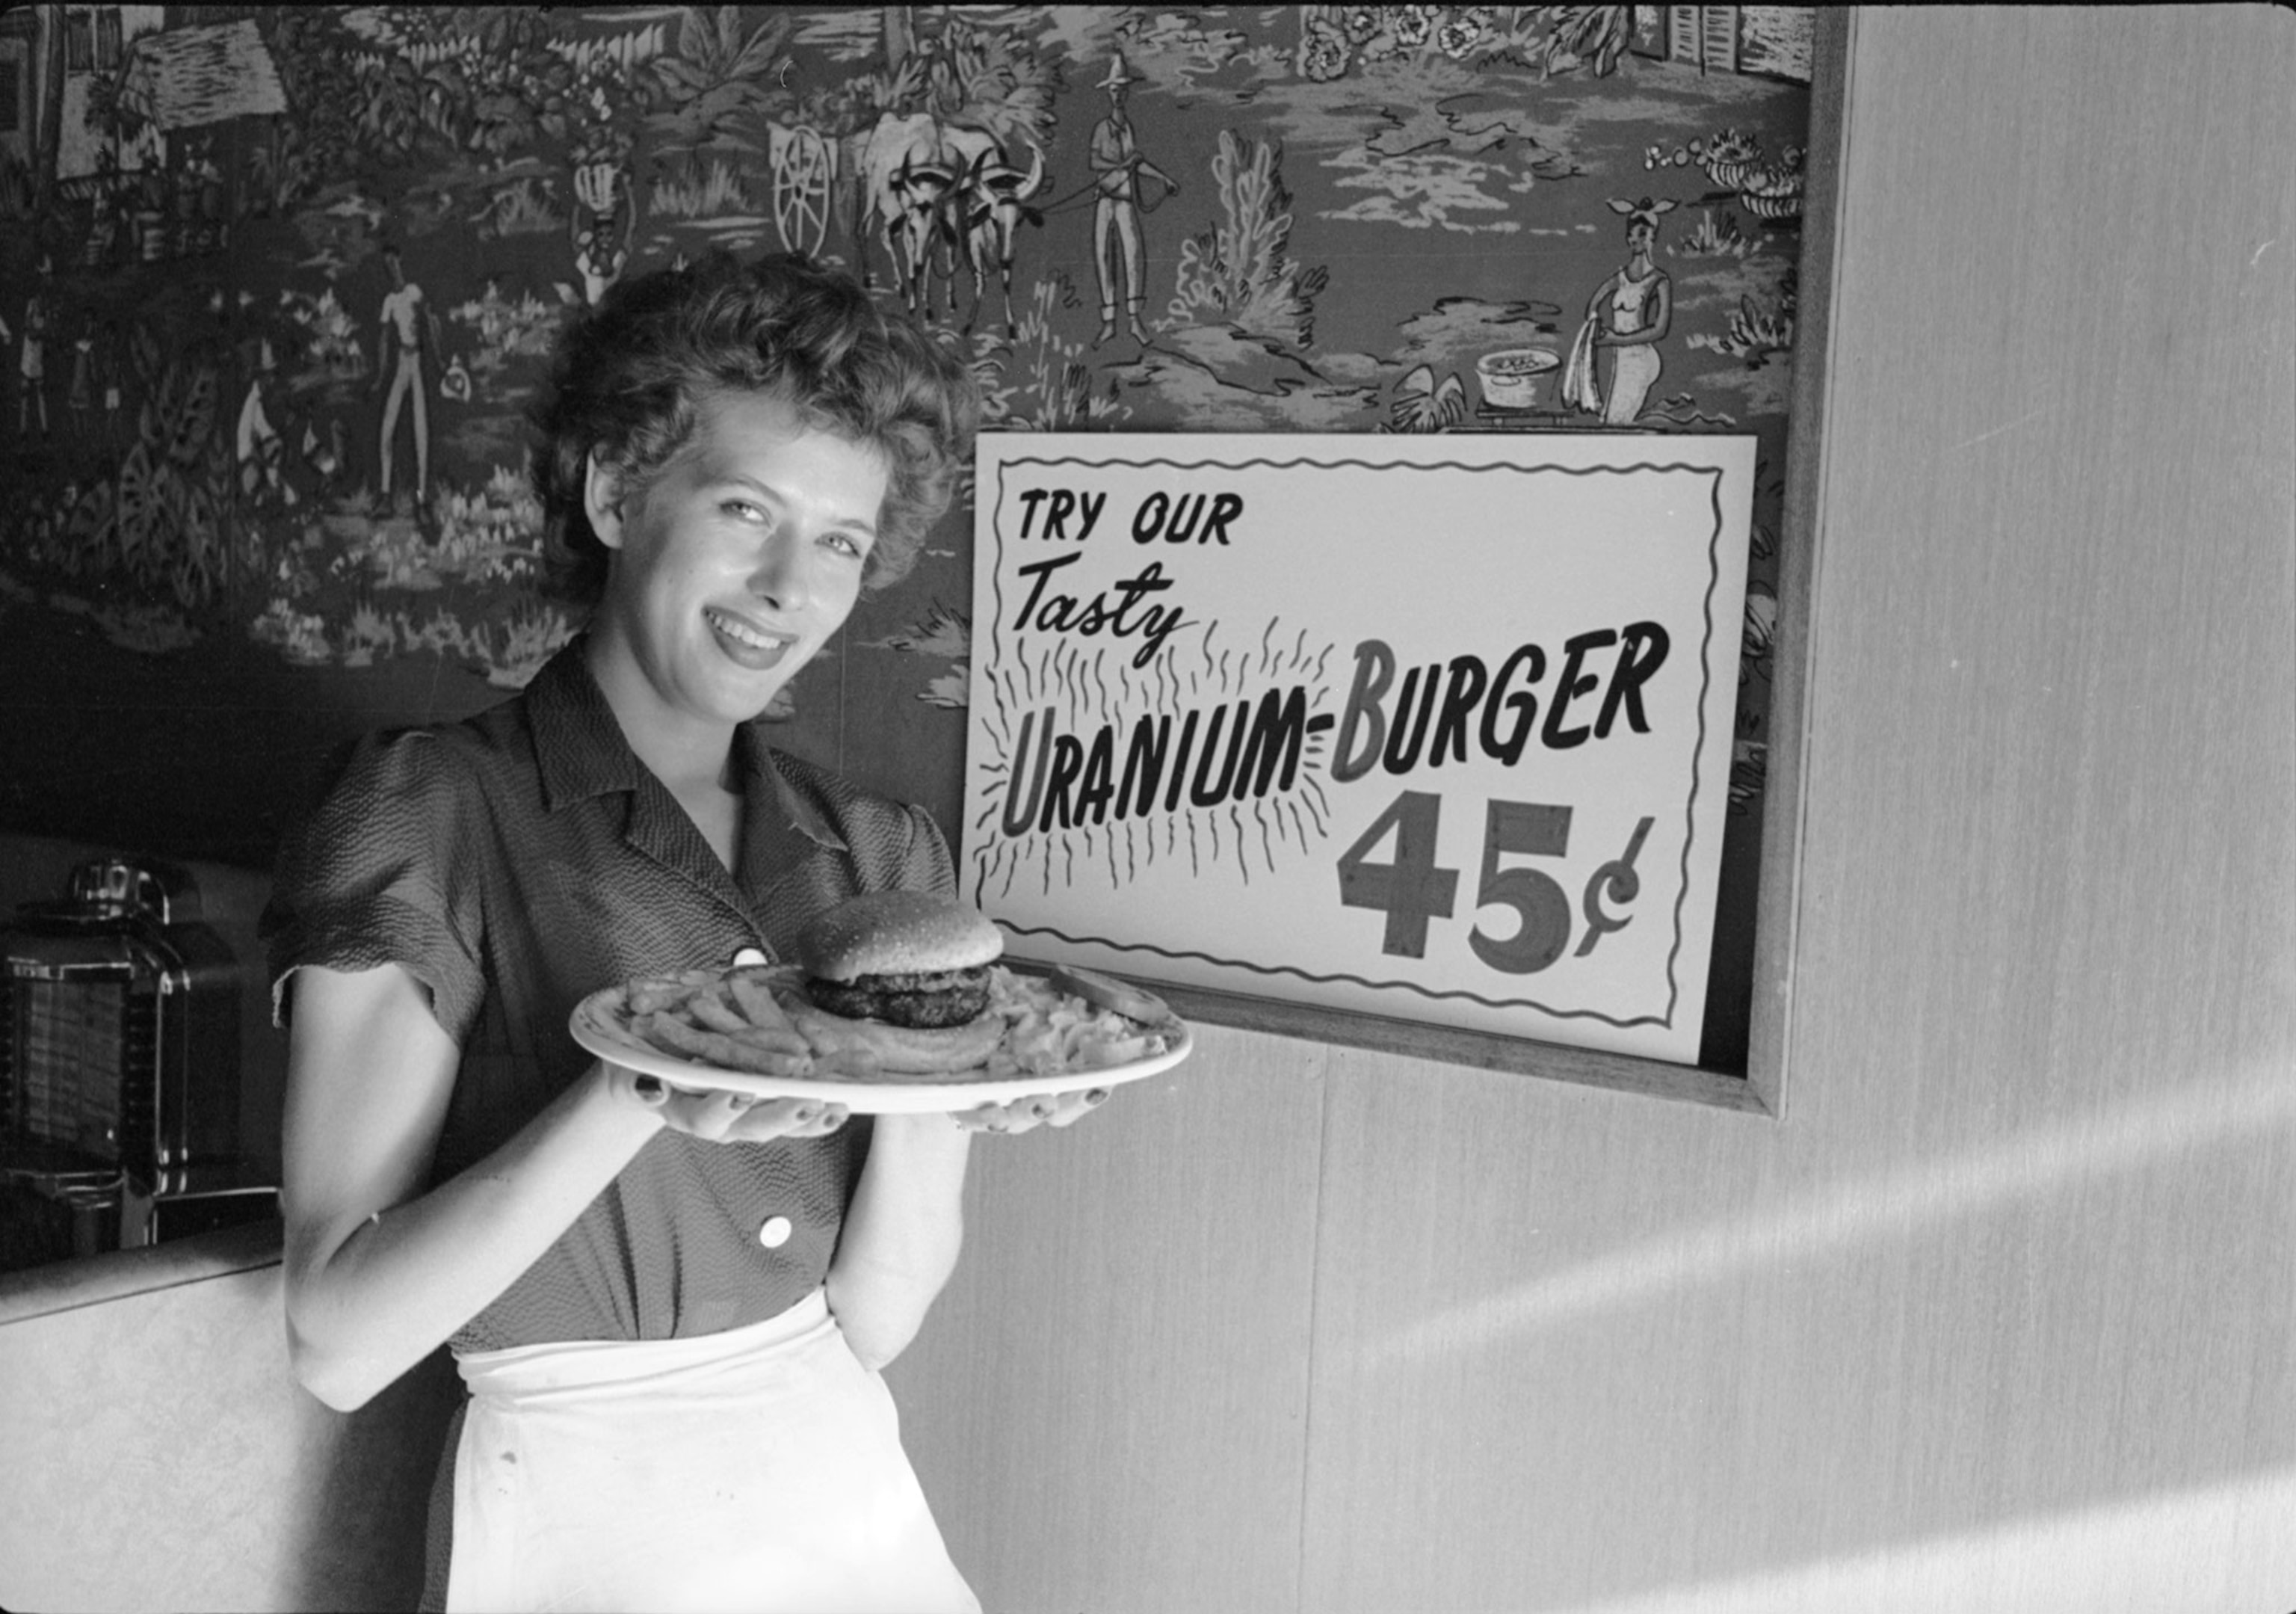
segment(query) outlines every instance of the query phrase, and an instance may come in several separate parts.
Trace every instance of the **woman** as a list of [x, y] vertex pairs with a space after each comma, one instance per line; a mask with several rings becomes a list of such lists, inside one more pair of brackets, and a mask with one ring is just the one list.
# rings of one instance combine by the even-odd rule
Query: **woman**
[[850, 280], [789, 257], [743, 268], [723, 258], [626, 283], [564, 339], [535, 475], [554, 548], [594, 608], [588, 625], [513, 701], [461, 724], [369, 737], [283, 851], [266, 933], [291, 1050], [285, 1134], [286, 1318], [298, 1376], [332, 1406], [354, 1408], [446, 1341], [471, 1391], [434, 1491], [428, 1603], [453, 1608], [974, 1609], [908, 1468], [878, 1370], [907, 1343], [955, 1264], [970, 1130], [1070, 1123], [1101, 1093], [1017, 1112], [847, 1121], [843, 1107], [676, 1091], [579, 1051], [566, 1020], [583, 995], [630, 976], [786, 954], [808, 918], [861, 889], [955, 889], [948, 848], [929, 817], [765, 747], [750, 722], [843, 622], [863, 588], [900, 575], [949, 498], [977, 410], [966, 375], [924, 335], [881, 314]]
[[[1562, 386], [1565, 399], [1589, 413], [1599, 412], [1606, 425], [1631, 425], [1636, 422], [1661, 367], [1656, 345], [1670, 330], [1671, 292], [1669, 276], [1654, 267], [1652, 255], [1660, 216], [1677, 205], [1671, 199], [1654, 202], [1645, 197], [1637, 203], [1611, 199], [1609, 208], [1628, 217], [1628, 262], [1597, 287], [1565, 366]], [[1606, 386], [1597, 372], [1598, 354], [1604, 350], [1612, 355]]]

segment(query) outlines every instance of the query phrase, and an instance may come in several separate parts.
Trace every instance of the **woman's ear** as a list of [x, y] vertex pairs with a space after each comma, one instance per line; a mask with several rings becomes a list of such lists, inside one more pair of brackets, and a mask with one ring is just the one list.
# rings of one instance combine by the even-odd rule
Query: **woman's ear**
[[623, 512], [624, 490], [619, 471], [593, 450], [586, 456], [584, 496], [585, 513], [593, 531], [608, 549], [619, 549], [623, 546], [625, 525]]

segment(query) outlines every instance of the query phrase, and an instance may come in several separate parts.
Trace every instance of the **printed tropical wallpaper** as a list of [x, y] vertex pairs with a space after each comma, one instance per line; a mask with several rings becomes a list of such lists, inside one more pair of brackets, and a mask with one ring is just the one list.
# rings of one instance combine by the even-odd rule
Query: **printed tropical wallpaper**
[[[525, 482], [526, 423], [555, 332], [623, 277], [709, 251], [800, 249], [843, 262], [922, 316], [974, 368], [1000, 432], [1754, 432], [1761, 442], [1721, 951], [1749, 949], [1811, 78], [1812, 11], [1780, 6], [193, 6], [37, 4], [0, 15], [0, 828], [261, 867], [324, 747], [370, 726], [452, 719], [505, 697], [579, 624], [536, 590], [538, 511]], [[955, 837], [964, 732], [971, 511], [956, 509], [907, 581], [870, 601], [774, 713], [777, 742], [934, 808]]]

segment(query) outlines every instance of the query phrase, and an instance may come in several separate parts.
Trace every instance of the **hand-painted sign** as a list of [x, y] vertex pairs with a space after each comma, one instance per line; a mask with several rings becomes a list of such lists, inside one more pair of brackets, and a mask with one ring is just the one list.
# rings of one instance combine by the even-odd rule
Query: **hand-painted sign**
[[962, 877], [966, 893], [1013, 935], [1017, 956], [1103, 967], [1141, 978], [1686, 1062], [1697, 1059], [1732, 748], [1754, 453], [1751, 436], [984, 436], [979, 460], [970, 732]]

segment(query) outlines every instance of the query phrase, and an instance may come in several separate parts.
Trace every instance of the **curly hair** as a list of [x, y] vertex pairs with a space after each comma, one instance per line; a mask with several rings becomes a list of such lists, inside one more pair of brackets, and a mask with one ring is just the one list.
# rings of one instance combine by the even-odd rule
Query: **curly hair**
[[593, 454], [619, 469], [626, 487], [642, 487], [689, 443], [697, 425], [697, 401], [716, 391], [766, 392], [783, 399], [812, 425], [879, 453], [888, 468], [888, 487], [864, 581], [872, 589], [895, 582], [914, 565], [926, 533], [951, 503], [979, 418], [979, 393], [967, 368], [911, 321], [881, 308], [851, 276], [796, 254], [772, 254], [746, 265], [720, 251], [687, 268], [662, 269], [620, 284], [560, 338], [552, 383], [534, 418], [541, 438], [532, 458], [531, 476], [545, 515], [545, 575], [553, 594], [594, 605], [604, 591], [609, 552], [591, 527], [583, 504], [587, 463]]

